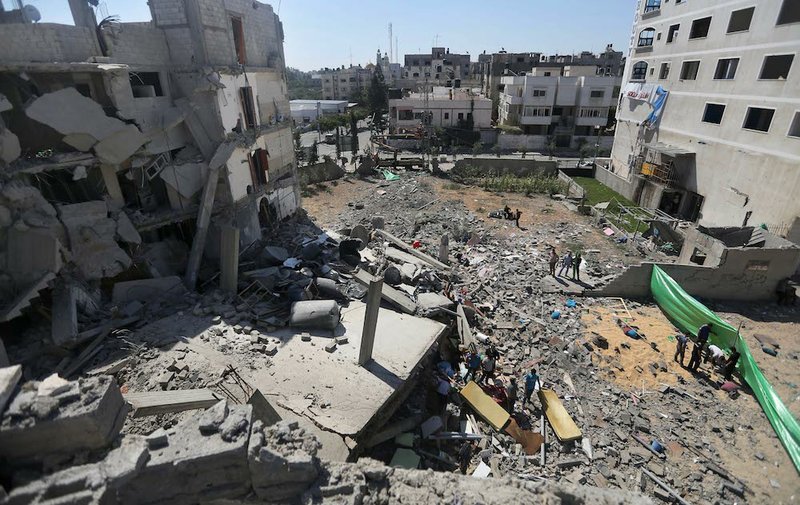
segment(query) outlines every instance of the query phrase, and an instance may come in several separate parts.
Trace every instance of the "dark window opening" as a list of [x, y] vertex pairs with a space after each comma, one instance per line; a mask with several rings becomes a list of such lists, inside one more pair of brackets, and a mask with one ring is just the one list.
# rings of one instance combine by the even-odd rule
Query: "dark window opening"
[[544, 71], [544, 76], [551, 76], [551, 72], [547, 71], [545, 73]]
[[592, 90], [590, 93], [590, 97], [593, 98], [603, 98], [604, 96], [604, 90]]
[[660, 9], [661, 1], [662, 0], [647, 0], [645, 5], [644, 12], [646, 13], [656, 11]]
[[400, 120], [413, 120], [413, 111], [409, 110], [398, 110], [397, 115], [397, 119]]
[[725, 105], [719, 104], [707, 103], [705, 109], [702, 121], [705, 122], [715, 124], [720, 124], [725, 110]]
[[739, 58], [729, 58], [727, 59], [720, 59], [717, 64], [714, 76], [714, 79], [720, 79], [727, 80], [734, 79], [735, 75], [738, 65]]
[[690, 29], [689, 39], [703, 38], [707, 37], [710, 27], [712, 17], [707, 17], [692, 21], [691, 31]]
[[787, 79], [793, 61], [794, 55], [788, 54], [790, 55], [778, 55], [766, 56], [761, 70], [760, 79]]
[[792, 137], [800, 138], [800, 112], [795, 112], [792, 122], [789, 129], [788, 135]]
[[247, 128], [255, 128], [256, 124], [256, 116], [254, 103], [253, 99], [252, 88], [248, 86], [249, 87], [242, 87], [239, 89], [243, 115], [244, 115], [244, 121]]
[[668, 77], [669, 72], [670, 68], [670, 64], [667, 62], [663, 62], [665, 63], [662, 63], [660, 68], [659, 79], [667, 79]]
[[757, 131], [768, 132], [774, 113], [774, 109], [766, 109], [753, 107], [749, 107], [747, 111], [744, 123], [743, 128]]
[[800, 1], [796, 0], [784, 0], [782, 4], [781, 9], [778, 16], [777, 25], [787, 24], [800, 22]]
[[632, 69], [632, 73], [631, 80], [645, 80], [648, 66], [647, 62], [637, 62]]
[[690, 262], [699, 265], [703, 265], [707, 258], [706, 254], [698, 248], [694, 248], [692, 255], [690, 258]]
[[164, 96], [163, 93], [160, 81], [160, 76], [158, 72], [129, 72], [129, 79], [133, 94], [135, 98], [143, 97]]
[[670, 25], [666, 41], [668, 43], [672, 43], [675, 39], [677, 36], [680, 25], [681, 24]]
[[268, 152], [264, 149], [257, 149], [249, 155], [249, 162], [251, 173], [251, 178], [253, 183], [253, 187], [256, 188], [267, 184], [267, 176], [269, 167], [268, 156]]
[[680, 79], [683, 80], [696, 80], [698, 72], [700, 63], [699, 61], [688, 61], [682, 63]]
[[[80, 94], [88, 98], [92, 98], [90, 85], [86, 83], [77, 83], [72, 86], [80, 93]], [[136, 96], [135, 90], [133, 95]]]
[[243, 65], [246, 64], [246, 58], [245, 41], [242, 22], [241, 18], [233, 17], [231, 19], [234, 43], [238, 63]]
[[745, 31], [749, 30], [755, 7], [732, 11], [727, 29], [727, 33], [731, 33]]

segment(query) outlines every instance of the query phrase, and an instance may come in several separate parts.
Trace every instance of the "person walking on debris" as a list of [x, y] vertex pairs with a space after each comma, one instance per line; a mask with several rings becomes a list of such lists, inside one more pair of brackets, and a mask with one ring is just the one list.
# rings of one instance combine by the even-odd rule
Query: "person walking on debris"
[[579, 250], [575, 255], [573, 261], [573, 269], [572, 280], [580, 280], [580, 266], [583, 260]]
[[567, 251], [562, 259], [562, 265], [557, 276], [561, 277], [564, 272], [569, 273], [572, 267], [573, 259], [571, 251]]
[[512, 377], [506, 387], [507, 405], [507, 409], [510, 414], [513, 414], [516, 402], [518, 395], [518, 387], [516, 378]]
[[691, 357], [688, 366], [689, 370], [694, 371], [698, 369], [701, 362], [702, 351], [703, 347], [699, 342], [695, 342], [693, 346]]
[[556, 268], [559, 258], [556, 252], [555, 248], [551, 247], [550, 249], [549, 262], [549, 272], [551, 276], [556, 277]]
[[472, 458], [473, 452], [473, 446], [472, 441], [466, 440], [462, 445], [459, 451], [458, 455], [460, 470], [462, 474], [466, 474], [467, 470]]
[[524, 402], [526, 403], [530, 402], [530, 399], [533, 393], [536, 389], [538, 384], [541, 389], [541, 384], [538, 376], [535, 369], [532, 368], [524, 377], [524, 381], [525, 393]]
[[481, 364], [481, 355], [477, 352], [468, 352], [466, 362], [467, 368], [467, 372], [464, 377], [465, 383], [469, 381], [471, 375], [473, 381], [477, 379], [478, 374]]
[[698, 329], [697, 336], [697, 342], [700, 346], [700, 356], [702, 357], [709, 338], [711, 329], [713, 325], [710, 322], [703, 325]]
[[728, 358], [725, 364], [724, 369], [724, 378], [729, 381], [731, 380], [733, 372], [740, 357], [740, 354], [735, 345], [733, 351]]
[[495, 369], [496, 365], [496, 358], [488, 354], [483, 358], [482, 363], [482, 374], [478, 382], [482, 384], [486, 383], [486, 379], [490, 378], [494, 380]]
[[676, 350], [674, 358], [675, 361], [680, 363], [683, 367], [685, 354], [688, 338], [683, 333], [679, 332], [675, 335], [676, 341]]
[[518, 228], [520, 228], [520, 224], [519, 223], [522, 212], [518, 209], [516, 209], [514, 216], [517, 229]]

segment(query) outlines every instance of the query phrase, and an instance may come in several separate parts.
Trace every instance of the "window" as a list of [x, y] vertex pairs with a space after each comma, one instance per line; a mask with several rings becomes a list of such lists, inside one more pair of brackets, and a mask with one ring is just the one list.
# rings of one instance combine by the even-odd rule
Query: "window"
[[656, 11], [660, 9], [661, 1], [662, 0], [647, 0], [645, 5], [644, 12], [646, 13]]
[[742, 128], [757, 131], [768, 132], [774, 114], [774, 110], [754, 107], [748, 107]]
[[654, 69], [655, 71], [654, 67], [651, 67], [649, 73], [651, 76], [654, 75]]
[[449, 114], [450, 113], [446, 112], [444, 114], [444, 119], [447, 120], [449, 119]]
[[592, 117], [594, 118], [603, 116], [603, 109], [591, 108], [584, 108], [580, 110], [579, 117]]
[[[159, 72], [131, 72], [129, 74], [130, 83], [134, 97], [144, 97], [163, 96], [163, 92], [161, 86]], [[91, 98], [91, 94], [87, 95]]]
[[800, 22], [800, 3], [796, 0], [783, 0], [776, 24], [780, 25]]
[[647, 62], [640, 61], [633, 65], [632, 72], [631, 80], [645, 80], [648, 66]]
[[457, 115], [457, 119], [460, 121], [462, 121], [464, 118], [464, 114], [462, 113], [458, 113]]
[[727, 29], [727, 33], [732, 33], [750, 30], [749, 29], [755, 7], [732, 11]]
[[674, 24], [669, 27], [668, 33], [666, 41], [668, 43], [672, 43], [675, 39], [677, 36], [680, 25], [681, 24]]
[[794, 55], [788, 54], [790, 55], [773, 55], [765, 57], [759, 78], [768, 80], [779, 79], [786, 79], [789, 73], [793, 61]]
[[593, 98], [603, 98], [604, 96], [604, 90], [592, 90], [590, 93], [590, 97]]
[[680, 78], [682, 80], [695, 80], [697, 77], [700, 61], [686, 61], [682, 63]]
[[800, 111], [796, 111], [795, 113], [789, 129], [788, 136], [800, 138]]
[[546, 89], [534, 89], [532, 92], [532, 96], [535, 97], [542, 97], [546, 96]]
[[541, 107], [525, 106], [523, 110], [523, 116], [530, 117], [547, 117], [551, 115], [550, 112], [551, 111], [549, 107]]
[[253, 183], [253, 187], [258, 188], [268, 183], [268, 171], [269, 167], [268, 158], [268, 152], [264, 149], [257, 149], [248, 155], [248, 159], [251, 173], [251, 179]]
[[413, 115], [413, 119], [417, 120], [421, 120], [423, 116], [422, 112], [414, 112]]
[[551, 76], [551, 72], [549, 71], [545, 71], [544, 74], [544, 76]]
[[238, 63], [243, 65], [246, 64], [246, 58], [245, 41], [242, 22], [241, 18], [236, 17], [232, 17], [231, 21], [235, 50]]
[[703, 38], [707, 37], [709, 30], [711, 22], [712, 17], [707, 17], [692, 21], [691, 31], [690, 29], [689, 39]]
[[669, 74], [670, 67], [670, 63], [669, 62], [665, 62], [660, 65], [659, 79], [667, 79]]
[[707, 103], [705, 109], [702, 120], [703, 122], [715, 124], [720, 124], [722, 119], [725, 108], [725, 105], [721, 104]]
[[244, 122], [247, 128], [255, 128], [256, 124], [256, 117], [253, 99], [252, 88], [248, 86], [239, 88], [240, 99], [242, 106], [242, 110], [244, 118]]
[[410, 110], [398, 110], [397, 113], [397, 119], [406, 121], [409, 120], [413, 120], [413, 112]]
[[654, 28], [646, 28], [640, 32], [637, 44], [638, 47], [648, 47], [653, 45], [653, 43], [655, 32]]
[[715, 70], [714, 79], [720, 79], [727, 80], [734, 79], [735, 75], [738, 65], [739, 58], [729, 58], [725, 59], [719, 59]]

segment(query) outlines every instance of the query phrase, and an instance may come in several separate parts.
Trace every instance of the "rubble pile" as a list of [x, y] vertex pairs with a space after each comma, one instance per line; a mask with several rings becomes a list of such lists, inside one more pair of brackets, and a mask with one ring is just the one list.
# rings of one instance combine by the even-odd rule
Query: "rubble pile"
[[[269, 426], [254, 418], [252, 406], [231, 404], [223, 400], [207, 410], [193, 415], [169, 430], [159, 430], [147, 436], [129, 435], [111, 437], [100, 448], [77, 440], [71, 450], [102, 449], [84, 457], [83, 461], [42, 472], [42, 466], [10, 467], [6, 445], [0, 446], [0, 460], [4, 474], [10, 472], [15, 485], [5, 492], [0, 486], [0, 502], [10, 504], [96, 503], [196, 503], [214, 500], [229, 500], [233, 502], [366, 503], [415, 503], [425, 500], [449, 501], [464, 500], [492, 503], [525, 502], [570, 503], [587, 500], [596, 503], [651, 503], [648, 499], [634, 493], [503, 479], [480, 482], [470, 478], [425, 472], [395, 469], [367, 459], [351, 464], [325, 462], [317, 457], [318, 441], [295, 423], [285, 421]], [[109, 381], [82, 382], [60, 384], [65, 389], [80, 389], [89, 394], [100, 395]], [[23, 384], [18, 395], [42, 385]], [[6, 412], [1, 419], [5, 423], [10, 414]]]

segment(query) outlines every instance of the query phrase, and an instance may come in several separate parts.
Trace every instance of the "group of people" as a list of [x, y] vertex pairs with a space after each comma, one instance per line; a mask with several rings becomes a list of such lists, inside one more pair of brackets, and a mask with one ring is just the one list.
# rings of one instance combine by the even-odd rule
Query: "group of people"
[[509, 220], [514, 220], [517, 228], [520, 228], [519, 222], [522, 212], [518, 209], [512, 211], [510, 207], [506, 205], [503, 210], [503, 218]]
[[[712, 344], [707, 346], [709, 337], [714, 324], [709, 322], [700, 327], [697, 332], [697, 339], [694, 343], [689, 363], [687, 367], [690, 371], [697, 371], [702, 361], [706, 363], [710, 362], [714, 365], [722, 367], [725, 380], [731, 380], [733, 372], [740, 357], [740, 353], [735, 345], [731, 354], [726, 358], [724, 352], [717, 346]], [[688, 344], [689, 339], [685, 334], [678, 332], [676, 336], [676, 349], [674, 360], [683, 366], [686, 348]]]
[[[572, 273], [571, 279], [575, 280], [580, 280], [580, 266], [583, 261], [582, 256], [580, 251], [576, 251], [574, 255], [569, 249], [560, 259], [554, 247], [550, 247], [549, 254], [549, 273], [554, 277], [558, 276], [561, 277], [565, 273], [569, 275], [571, 269]], [[561, 266], [557, 276], [556, 273], [556, 268], [560, 261]]]

